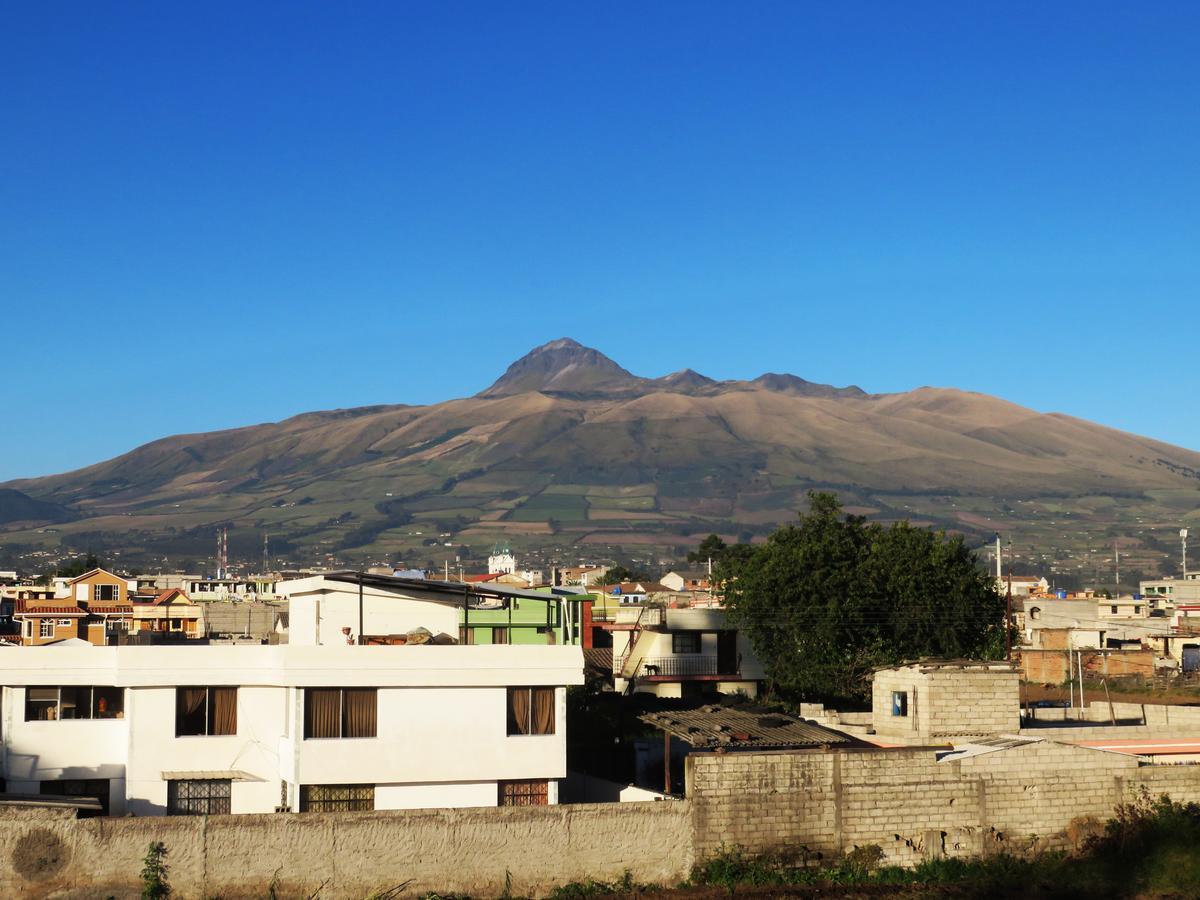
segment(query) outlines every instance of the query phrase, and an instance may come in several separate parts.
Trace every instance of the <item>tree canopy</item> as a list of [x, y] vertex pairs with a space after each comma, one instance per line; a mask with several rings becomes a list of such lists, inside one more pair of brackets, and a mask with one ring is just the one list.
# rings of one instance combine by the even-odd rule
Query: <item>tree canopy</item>
[[747, 635], [774, 685], [784, 695], [803, 700], [862, 700], [867, 696], [873, 668], [928, 656], [997, 658], [1004, 647], [1004, 601], [962, 538], [900, 522], [885, 527], [858, 516], [844, 515], [835, 494], [810, 492], [810, 510], [795, 524], [782, 527], [741, 559], [723, 559], [720, 566], [730, 620]]
[[605, 573], [603, 580], [605, 584], [614, 584], [641, 581], [645, 580], [646, 576], [621, 564], [617, 564], [608, 568]]

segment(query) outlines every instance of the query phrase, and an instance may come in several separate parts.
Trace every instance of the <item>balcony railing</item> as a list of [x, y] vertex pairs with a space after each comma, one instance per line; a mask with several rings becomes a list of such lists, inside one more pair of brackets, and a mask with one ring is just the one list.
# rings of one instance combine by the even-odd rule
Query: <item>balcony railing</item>
[[738, 673], [738, 665], [731, 663], [721, 666], [717, 655], [691, 654], [652, 658], [642, 658], [636, 673], [636, 677], [653, 677], [674, 678], [679, 677], [722, 676], [736, 677]]

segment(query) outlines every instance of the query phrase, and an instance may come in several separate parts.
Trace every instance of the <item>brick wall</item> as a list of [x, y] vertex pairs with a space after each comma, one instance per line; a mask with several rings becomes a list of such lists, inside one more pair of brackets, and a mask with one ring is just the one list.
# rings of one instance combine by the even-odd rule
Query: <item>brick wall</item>
[[[1154, 674], [1155, 653], [1151, 650], [1109, 650], [1105, 651], [1081, 651], [1085, 675], [1093, 677], [1132, 675], [1148, 676]], [[1024, 649], [1018, 652], [1023, 678], [1028, 681], [1050, 684], [1062, 684], [1071, 678], [1072, 655], [1065, 650], [1036, 650]]]

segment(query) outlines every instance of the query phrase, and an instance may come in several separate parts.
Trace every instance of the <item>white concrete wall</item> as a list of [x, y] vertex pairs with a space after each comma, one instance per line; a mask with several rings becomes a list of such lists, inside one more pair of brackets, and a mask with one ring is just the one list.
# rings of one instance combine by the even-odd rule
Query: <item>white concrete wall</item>
[[[293, 744], [296, 757], [295, 781], [300, 784], [448, 782], [465, 779], [487, 781], [565, 777], [566, 771], [565, 688], [557, 689], [555, 734], [507, 736], [507, 697], [505, 687], [379, 689], [376, 738], [332, 739], [301, 739]], [[298, 710], [293, 734], [302, 735], [302, 719]]]
[[[25, 721], [25, 687], [4, 687], [3, 694], [3, 772], [9, 791], [37, 794], [42, 780], [106, 778], [111, 780], [110, 812], [121, 815], [124, 811], [124, 784], [129, 736], [128, 695], [126, 691], [126, 719], [63, 719], [48, 721]], [[42, 648], [27, 648], [35, 652]]]
[[[280, 583], [280, 593], [289, 599], [289, 643], [302, 646], [347, 644], [347, 635], [341, 630], [348, 626], [352, 642], [359, 635], [359, 603], [357, 586], [315, 578]], [[366, 587], [363, 594], [363, 632], [368, 635], [401, 634], [423, 626], [434, 634], [445, 633], [458, 638], [459, 610], [452, 606], [403, 596]]]
[[400, 784], [377, 784], [375, 790], [375, 806], [376, 810], [393, 809], [455, 808], [496, 806], [498, 798], [498, 784], [491, 782]]
[[126, 788], [130, 812], [139, 815], [165, 814], [167, 801], [167, 787], [163, 772], [242, 771], [251, 779], [235, 781], [231, 787], [231, 812], [270, 812], [279, 804], [280, 786], [279, 736], [283, 731], [285, 690], [277, 687], [239, 687], [237, 703], [237, 735], [175, 737], [175, 687], [127, 689], [127, 719], [131, 723]]

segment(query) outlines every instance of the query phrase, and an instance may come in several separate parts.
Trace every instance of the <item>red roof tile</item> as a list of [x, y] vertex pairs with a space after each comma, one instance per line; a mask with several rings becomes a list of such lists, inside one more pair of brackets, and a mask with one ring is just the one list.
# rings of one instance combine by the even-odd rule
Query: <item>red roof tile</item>
[[16, 603], [15, 615], [42, 616], [51, 616], [55, 617], [64, 616], [85, 616], [86, 612], [77, 605], [56, 605], [42, 602], [19, 599]]

